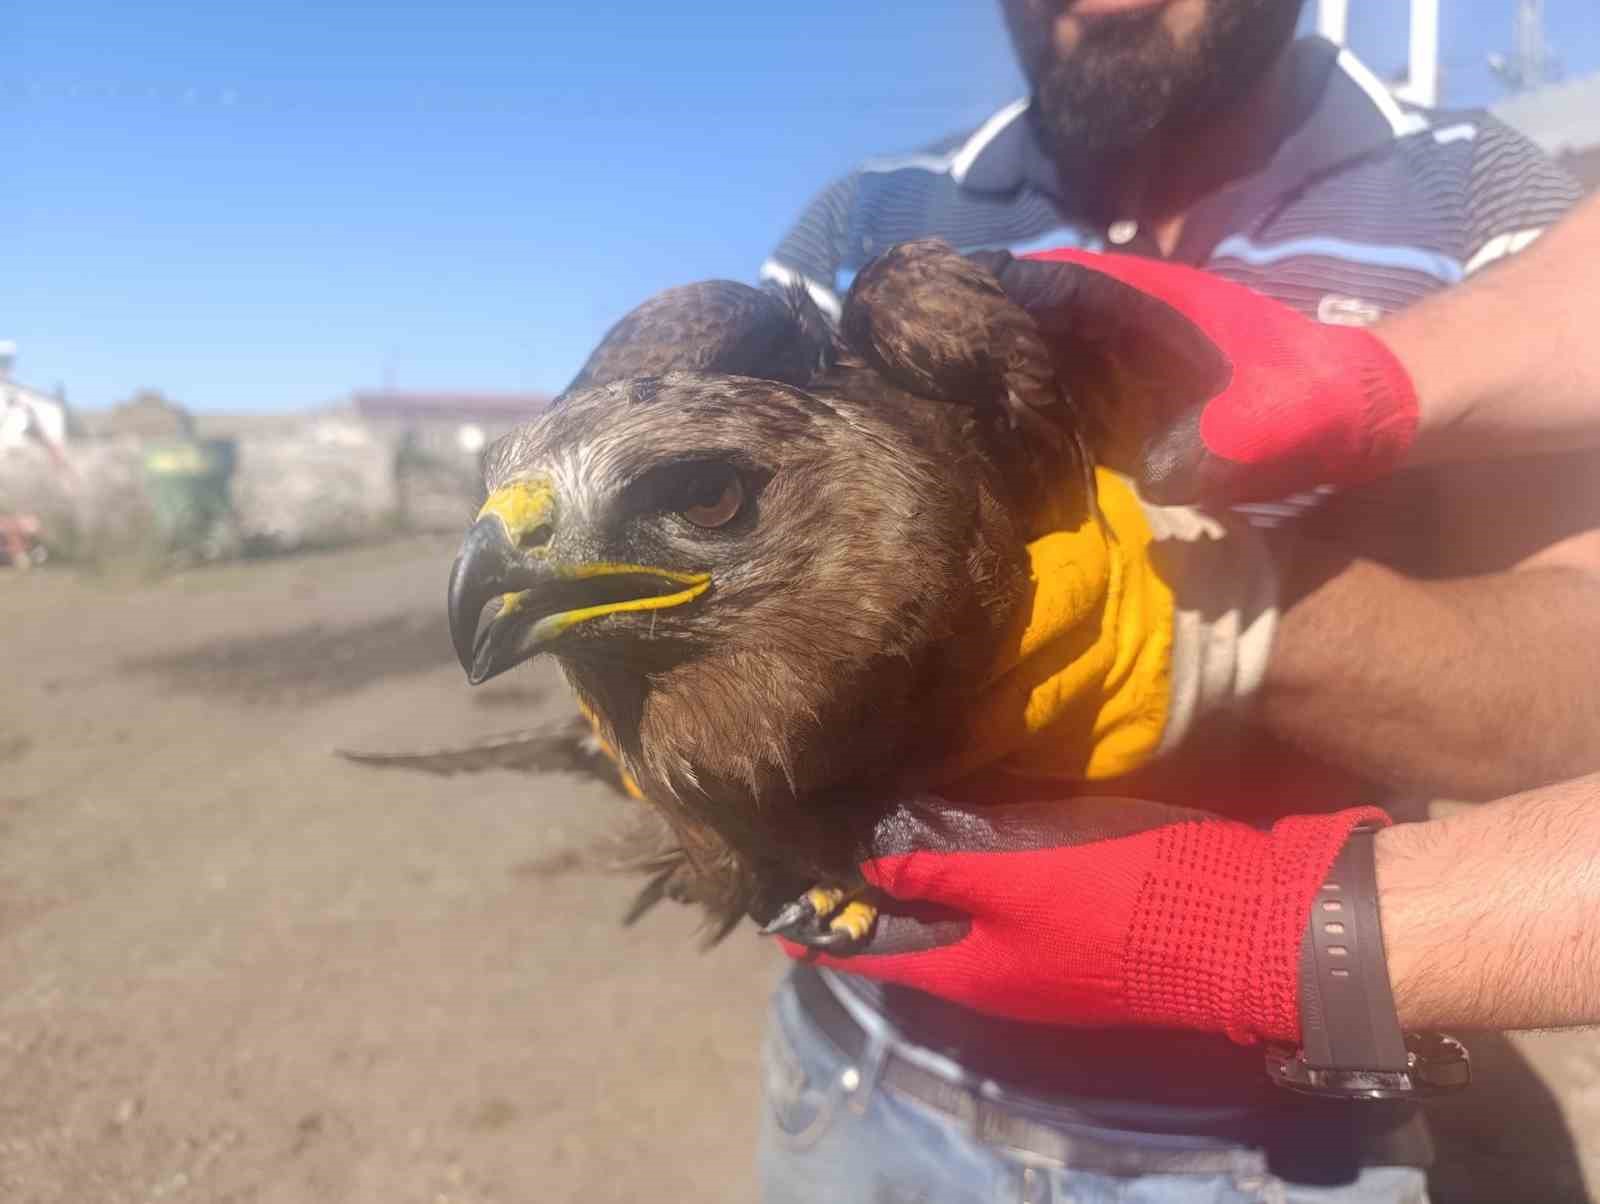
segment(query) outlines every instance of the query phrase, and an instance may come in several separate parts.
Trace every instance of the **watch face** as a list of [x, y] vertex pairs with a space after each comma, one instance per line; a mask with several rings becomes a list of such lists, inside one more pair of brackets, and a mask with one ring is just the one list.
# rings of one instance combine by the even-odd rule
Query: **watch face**
[[1304, 1094], [1328, 1097], [1372, 1100], [1418, 1098], [1460, 1090], [1471, 1084], [1470, 1055], [1461, 1041], [1444, 1034], [1407, 1034], [1408, 1068], [1402, 1071], [1377, 1071], [1309, 1066], [1302, 1051], [1269, 1045], [1265, 1059], [1268, 1076], [1278, 1086]]

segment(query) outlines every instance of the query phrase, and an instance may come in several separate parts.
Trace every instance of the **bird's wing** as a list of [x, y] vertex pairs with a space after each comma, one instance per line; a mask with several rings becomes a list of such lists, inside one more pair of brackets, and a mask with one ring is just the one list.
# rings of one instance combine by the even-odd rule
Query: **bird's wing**
[[344, 759], [373, 767], [411, 770], [444, 776], [499, 770], [570, 773], [596, 778], [622, 794], [627, 795], [614, 762], [603, 751], [586, 721], [577, 718], [531, 731], [521, 731], [492, 736], [466, 745], [448, 746], [399, 752], [338, 749], [335, 753]]
[[900, 244], [876, 258], [858, 274], [844, 302], [839, 331], [844, 346], [897, 386], [918, 397], [965, 406], [981, 419], [979, 430], [999, 461], [1038, 475], [1040, 496], [1049, 496], [1063, 481], [1082, 480], [1089, 497], [1093, 489], [1089, 421], [1059, 378], [1056, 361], [1032, 315], [1012, 300], [990, 272], [942, 241], [929, 239]]
[[922, 397], [974, 406], [1021, 404], [1040, 417], [1058, 412], [1063, 403], [1047, 348], [1028, 314], [1011, 302], [992, 275], [941, 240], [927, 239], [898, 244], [871, 261], [857, 276], [845, 300], [840, 330], [848, 346], [904, 388]]
[[1157, 297], [1081, 262], [1015, 258], [1006, 251], [983, 251], [966, 256], [995, 279], [1010, 301], [1032, 319], [1052, 357], [1056, 376], [1077, 405], [1097, 461], [1122, 472], [1135, 472], [1143, 458], [1144, 435], [1165, 425], [1177, 400], [1204, 397], [1224, 386], [1231, 368], [1211, 341], [1193, 322]]
[[659, 375], [676, 369], [771, 379], [803, 388], [830, 360], [834, 340], [827, 320], [802, 287], [778, 293], [724, 280], [711, 280], [670, 289], [649, 299], [618, 321], [606, 334], [567, 389], [569, 393], [623, 379]]

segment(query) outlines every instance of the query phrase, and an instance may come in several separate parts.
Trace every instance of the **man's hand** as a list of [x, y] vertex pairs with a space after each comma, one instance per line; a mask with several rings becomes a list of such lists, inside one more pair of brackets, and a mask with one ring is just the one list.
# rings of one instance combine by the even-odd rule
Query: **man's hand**
[[927, 799], [900, 804], [877, 824], [869, 840], [862, 874], [886, 896], [866, 950], [847, 959], [820, 958], [821, 964], [924, 990], [988, 1014], [1045, 1023], [1092, 1026], [1146, 1025], [1223, 1032], [1243, 1044], [1267, 1038], [1295, 1042], [1299, 1039], [1298, 976], [1301, 943], [1313, 897], [1356, 824], [1389, 822], [1376, 808], [1280, 820], [1269, 832], [1183, 808], [1124, 799], [1080, 798], [974, 807]]
[[1116, 466], [1138, 474], [1144, 496], [1160, 503], [1221, 503], [1272, 499], [1321, 485], [1353, 485], [1382, 476], [1404, 460], [1418, 429], [1418, 397], [1406, 370], [1384, 343], [1363, 329], [1321, 324], [1243, 286], [1191, 268], [1148, 259], [1062, 249], [1018, 260], [999, 252], [973, 256], [995, 274], [1008, 294], [1036, 320], [1058, 358], [1058, 372], [1075, 392], [1089, 390], [1113, 437], [1136, 431]]

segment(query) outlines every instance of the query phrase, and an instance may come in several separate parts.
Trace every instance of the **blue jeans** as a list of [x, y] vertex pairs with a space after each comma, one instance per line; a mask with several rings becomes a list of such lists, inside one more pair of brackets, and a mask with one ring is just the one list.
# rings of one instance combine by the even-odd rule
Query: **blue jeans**
[[[1425, 1173], [1413, 1168], [1369, 1168], [1350, 1184], [1334, 1187], [1292, 1185], [1268, 1173], [1263, 1152], [1219, 1140], [1092, 1128], [1076, 1120], [1051, 1125], [1082, 1142], [1161, 1154], [1200, 1148], [1216, 1151], [1226, 1170], [1215, 1173], [1111, 1175], [1045, 1163], [1026, 1154], [981, 1143], [957, 1120], [908, 1096], [869, 1081], [872, 1052], [858, 1065], [849, 1062], [807, 1015], [786, 978], [774, 997], [763, 1054], [765, 1103], [759, 1161], [762, 1204], [1002, 1204], [1427, 1204]], [[894, 1034], [879, 1031], [876, 1042], [895, 1042]]]

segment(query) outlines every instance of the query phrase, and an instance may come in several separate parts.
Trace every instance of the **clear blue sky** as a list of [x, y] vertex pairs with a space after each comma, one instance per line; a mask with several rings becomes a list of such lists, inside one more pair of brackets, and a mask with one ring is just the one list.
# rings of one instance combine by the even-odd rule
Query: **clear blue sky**
[[[389, 380], [405, 388], [554, 389], [562, 385], [609, 322], [658, 287], [715, 274], [747, 279], [813, 189], [863, 155], [907, 147], [978, 120], [1021, 90], [994, 6], [986, 0], [819, 0], [805, 5], [704, 0], [694, 3], [373, 3], [348, 0], [140, 0], [16, 0], [4, 20], [0, 113], [8, 137], [0, 180], [0, 335], [20, 343], [19, 377], [88, 405], [106, 405], [148, 385], [201, 409], [293, 409]], [[1484, 56], [1511, 43], [1511, 0], [1444, 0], [1446, 100], [1461, 105], [1498, 96]], [[1380, 74], [1404, 62], [1402, 0], [1352, 0], [1352, 44]], [[1572, 74], [1600, 68], [1600, 21], [1590, 0], [1549, 0], [1548, 37]]]

